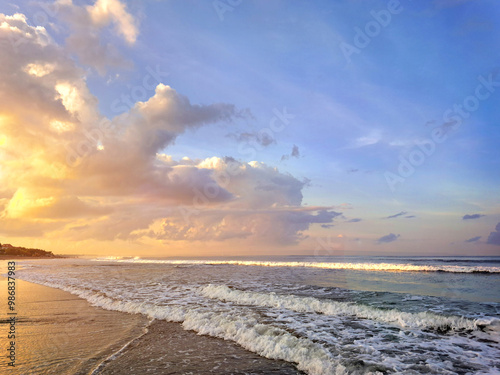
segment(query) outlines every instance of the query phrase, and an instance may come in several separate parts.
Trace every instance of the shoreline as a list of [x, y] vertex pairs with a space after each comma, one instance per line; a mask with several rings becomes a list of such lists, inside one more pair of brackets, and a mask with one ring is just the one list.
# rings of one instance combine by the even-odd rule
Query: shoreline
[[281, 360], [268, 359], [245, 349], [234, 342], [206, 335], [200, 335], [191, 330], [185, 330], [181, 324], [162, 320], [154, 320], [147, 328], [147, 332], [133, 340], [118, 352], [111, 360], [103, 362], [91, 375], [107, 375], [140, 374], [146, 373], [159, 374], [187, 373], [194, 374], [228, 374], [241, 375], [246, 374], [305, 375], [305, 373], [297, 369], [294, 364]]
[[[22, 280], [16, 278], [16, 308], [15, 367], [8, 366], [6, 357], [0, 361], [0, 372], [9, 375], [33, 373], [57, 373], [61, 375], [88, 375], [100, 364], [128, 343], [143, 334], [143, 329], [147, 323], [147, 318], [139, 315], [106, 310], [92, 306], [84, 299], [62, 290]], [[7, 316], [7, 303], [2, 308], [2, 321], [0, 325], [0, 345], [2, 349], [9, 347], [11, 341], [7, 339], [9, 325], [3, 318]], [[0, 276], [0, 299], [7, 302], [7, 278]], [[1, 267], [3, 272], [7, 262], [3, 261]]]
[[[205, 335], [198, 335], [195, 331], [185, 330], [180, 323], [152, 319], [140, 314], [131, 314], [94, 307], [88, 301], [69, 292], [16, 278], [16, 302], [19, 306], [16, 368], [7, 367], [4, 361], [0, 362], [0, 372], [10, 375], [30, 373], [57, 373], [61, 375], [117, 375], [133, 373], [146, 373], [165, 374], [178, 373], [211, 374], [229, 373], [236, 374], [260, 374], [303, 375], [292, 363], [265, 358], [245, 349], [236, 343]], [[0, 275], [0, 298], [7, 300], [7, 279]], [[0, 347], [5, 347], [7, 341], [0, 332]], [[6, 332], [7, 322], [0, 325], [0, 331]], [[3, 272], [7, 264], [4, 259], [0, 264]]]

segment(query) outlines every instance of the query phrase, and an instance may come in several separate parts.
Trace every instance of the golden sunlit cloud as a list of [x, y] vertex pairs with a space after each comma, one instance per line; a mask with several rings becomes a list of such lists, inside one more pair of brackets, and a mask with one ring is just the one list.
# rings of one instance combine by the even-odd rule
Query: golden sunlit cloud
[[64, 106], [69, 112], [73, 114], [77, 112], [83, 108], [85, 104], [79, 93], [77, 88], [69, 83], [65, 82], [63, 83], [59, 83], [55, 86], [55, 90], [59, 93], [58, 99], [61, 99]]
[[32, 217], [32, 211], [39, 208], [48, 207], [54, 202], [54, 197], [49, 197], [41, 198], [37, 197], [35, 193], [32, 189], [24, 188], [19, 188], [14, 195], [10, 200], [5, 211], [7, 218], [15, 218]]
[[114, 22], [117, 32], [119, 33], [124, 37], [127, 42], [131, 44], [135, 42], [138, 34], [138, 29], [132, 16], [128, 13], [124, 4], [117, 0], [98, 0], [94, 5], [87, 8], [93, 22], [97, 25], [102, 27], [103, 26], [110, 22]]
[[[90, 92], [85, 79], [85, 72], [52, 40], [43, 37], [46, 31], [30, 26], [24, 17], [9, 18], [4, 16], [0, 21], [11, 26], [0, 28], [0, 37], [8, 38], [19, 31], [31, 36], [20, 45], [24, 52], [16, 54], [12, 45], [6, 44], [5, 65], [0, 67], [0, 74], [9, 94], [0, 98], [0, 144], [2, 152], [0, 203], [0, 234], [6, 236], [35, 236], [41, 239], [56, 239], [68, 243], [111, 241], [130, 241], [160, 248], [166, 243], [186, 249], [192, 241], [202, 241], [220, 248], [220, 243], [289, 245], [296, 244], [305, 238], [304, 232], [314, 223], [330, 223], [338, 214], [325, 207], [302, 208], [302, 190], [306, 182], [259, 161], [246, 162], [227, 157], [210, 157], [200, 160], [186, 156], [178, 160], [164, 153], [187, 130], [216, 123], [231, 124], [235, 119], [248, 117], [248, 111], [237, 110], [233, 104], [221, 103], [205, 105], [192, 104], [189, 99], [166, 84], [158, 83], [151, 97], [136, 103], [126, 112], [108, 120], [99, 111], [99, 102]], [[134, 21], [118, 0], [101, 0], [88, 10], [99, 27], [112, 22], [129, 43], [135, 41], [138, 32]], [[61, 4], [61, 11], [81, 15], [83, 9], [69, 2]], [[95, 35], [94, 30], [88, 29], [78, 36], [90, 42]]]
[[51, 128], [55, 130], [56, 132], [61, 133], [70, 131], [75, 130], [75, 126], [73, 123], [56, 120], [52, 120], [50, 123]]
[[25, 68], [25, 71], [29, 74], [38, 77], [42, 77], [53, 72], [55, 68], [53, 64], [38, 64], [30, 63], [32, 64], [28, 64]]

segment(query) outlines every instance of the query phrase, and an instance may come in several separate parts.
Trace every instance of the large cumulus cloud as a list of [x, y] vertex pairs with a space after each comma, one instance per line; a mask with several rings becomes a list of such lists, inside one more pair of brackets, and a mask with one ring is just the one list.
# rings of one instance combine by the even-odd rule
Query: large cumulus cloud
[[[239, 161], [231, 157], [214, 157], [201, 160], [182, 159], [175, 160], [167, 154], [168, 149], [186, 130], [215, 123], [232, 123], [249, 114], [226, 103], [203, 105], [195, 104], [171, 87], [161, 82], [150, 99], [136, 103], [128, 111], [110, 119], [100, 113], [98, 100], [90, 91], [86, 82], [87, 71], [69, 57], [73, 49], [71, 39], [58, 46], [43, 27], [33, 27], [22, 14], [12, 16], [0, 15], [0, 37], [3, 49], [0, 59], [0, 230], [1, 235], [106, 240], [120, 239], [165, 241], [194, 240], [216, 241], [243, 240], [253, 243], [292, 244], [304, 239], [311, 225], [331, 223], [340, 214], [327, 207], [302, 207], [302, 191], [307, 183], [258, 161]], [[92, 41], [102, 27], [114, 25], [116, 33], [132, 45], [138, 34], [136, 23], [118, 0], [98, 0], [93, 7], [77, 7], [68, 1], [59, 1], [60, 12], [75, 20], [73, 37]], [[110, 65], [107, 55], [97, 68]], [[80, 55], [80, 64], [86, 60]]]

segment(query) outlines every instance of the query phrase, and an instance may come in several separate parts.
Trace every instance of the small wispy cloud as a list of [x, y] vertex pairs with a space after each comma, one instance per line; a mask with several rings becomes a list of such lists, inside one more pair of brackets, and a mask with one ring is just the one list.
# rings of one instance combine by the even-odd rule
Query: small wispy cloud
[[283, 155], [282, 154], [281, 161], [287, 160], [291, 157], [299, 158], [300, 154], [300, 153], [299, 149], [297, 145], [293, 145], [291, 153], [288, 155]]
[[390, 219], [395, 218], [406, 215], [409, 212], [403, 211], [400, 212], [396, 214], [385, 217], [384, 219]]
[[362, 219], [360, 218], [354, 218], [347, 221], [348, 222], [349, 222], [353, 223], [362, 221]]
[[377, 241], [378, 244], [383, 243], [389, 243], [397, 240], [400, 236], [399, 234], [395, 235], [397, 234], [390, 233], [390, 234], [380, 237]]
[[469, 243], [477, 242], [477, 241], [481, 239], [481, 236], [477, 236], [472, 238], [471, 238], [464, 241], [464, 242]]
[[477, 219], [481, 217], [485, 216], [487, 215], [479, 214], [467, 214], [463, 216], [462, 220], [466, 220]]
[[259, 133], [253, 132], [244, 132], [242, 133], [230, 133], [226, 135], [229, 138], [235, 139], [238, 142], [256, 143], [261, 146], [266, 147], [276, 142], [274, 138], [270, 135], [264, 132]]

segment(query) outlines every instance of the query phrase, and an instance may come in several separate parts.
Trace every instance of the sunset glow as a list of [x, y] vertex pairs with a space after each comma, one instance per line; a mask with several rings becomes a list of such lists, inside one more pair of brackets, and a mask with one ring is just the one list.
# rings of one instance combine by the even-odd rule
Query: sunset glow
[[389, 254], [496, 255], [500, 254], [500, 213], [499, 90], [498, 49], [500, 6], [495, 2], [398, 2], [398, 6], [382, 2], [243, 2], [225, 11], [209, 2], [129, 2], [118, 0], [60, 1], [34, 5], [27, 1], [0, 4], [0, 82], [0, 242], [46, 249], [57, 253], [138, 256], [297, 254], [324, 255]]

